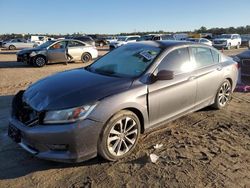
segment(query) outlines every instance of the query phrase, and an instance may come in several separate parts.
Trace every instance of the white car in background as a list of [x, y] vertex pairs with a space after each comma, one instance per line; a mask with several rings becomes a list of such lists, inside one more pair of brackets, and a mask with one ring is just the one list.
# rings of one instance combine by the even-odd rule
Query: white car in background
[[49, 40], [53, 40], [53, 38], [50, 38], [46, 36], [31, 36], [30, 41], [38, 44], [39, 45], [40, 45], [48, 41]]
[[209, 40], [204, 38], [190, 38], [186, 40], [188, 41], [195, 42], [205, 44], [211, 46], [213, 45], [212, 41]]
[[4, 43], [3, 43], [2, 47], [10, 50], [20, 49], [29, 48], [33, 48], [38, 46], [38, 44], [29, 41], [24, 39], [12, 39], [8, 41]]
[[116, 42], [109, 43], [111, 44], [109, 46], [111, 50], [112, 49], [119, 47], [128, 43], [135, 42], [141, 37], [138, 35], [133, 35], [131, 36], [120, 36], [118, 37]]
[[241, 42], [241, 38], [239, 34], [222, 34], [222, 35], [218, 37], [219, 38], [213, 40], [213, 46], [216, 48], [222, 48], [231, 49], [231, 47], [236, 47], [238, 49], [240, 48]]
[[110, 36], [106, 38], [106, 40], [108, 43], [108, 44], [112, 43], [117, 42], [117, 37], [113, 36]]

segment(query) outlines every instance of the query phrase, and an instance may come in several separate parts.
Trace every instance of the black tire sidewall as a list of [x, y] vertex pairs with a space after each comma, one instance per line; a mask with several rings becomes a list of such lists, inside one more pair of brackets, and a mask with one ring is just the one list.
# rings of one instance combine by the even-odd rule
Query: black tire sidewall
[[231, 99], [232, 89], [232, 84], [228, 81], [230, 80], [225, 79], [227, 80], [224, 80], [222, 84], [220, 86], [217, 92], [214, 104], [212, 106], [217, 109], [221, 109], [227, 106], [230, 100], [224, 105], [225, 106], [220, 105], [219, 100], [219, 95], [220, 89], [225, 82], [229, 84], [231, 88], [231, 92], [230, 97]]
[[9, 50], [15, 50], [17, 48], [13, 45], [10, 45], [9, 48]]
[[[91, 54], [87, 53], [83, 53], [81, 59], [82, 62], [85, 63], [89, 63], [92, 59], [92, 58]], [[84, 56], [89, 56], [89, 60], [87, 61], [84, 60]]]
[[[108, 120], [103, 129], [99, 138], [98, 145], [98, 154], [99, 154], [104, 158], [111, 161], [115, 161], [125, 157], [129, 155], [133, 151], [137, 144], [140, 137], [141, 128], [140, 121], [136, 115], [132, 112], [127, 110], [123, 110], [116, 114]], [[137, 138], [134, 144], [130, 150], [128, 152], [121, 156], [115, 156], [111, 154], [108, 150], [107, 141], [110, 131], [113, 126], [119, 119], [123, 118], [125, 117], [129, 117], [133, 119], [137, 124], [138, 131]]]

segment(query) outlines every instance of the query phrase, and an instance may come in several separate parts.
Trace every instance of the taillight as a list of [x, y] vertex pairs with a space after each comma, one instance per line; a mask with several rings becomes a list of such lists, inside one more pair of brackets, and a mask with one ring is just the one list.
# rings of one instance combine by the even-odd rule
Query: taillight
[[240, 63], [238, 62], [236, 63], [235, 64], [236, 68], [239, 69], [240, 67]]

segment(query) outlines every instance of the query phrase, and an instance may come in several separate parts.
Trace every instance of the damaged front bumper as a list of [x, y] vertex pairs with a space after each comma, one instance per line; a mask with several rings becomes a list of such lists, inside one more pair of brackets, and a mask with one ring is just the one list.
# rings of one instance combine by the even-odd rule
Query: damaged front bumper
[[[9, 137], [15, 142], [19, 144], [22, 148], [39, 158], [56, 161], [65, 162], [80, 162], [95, 157], [97, 154], [97, 146], [99, 137], [103, 123], [87, 119], [69, 124], [44, 125], [37, 121], [29, 124], [22, 122], [22, 118], [17, 115], [13, 112], [9, 122], [9, 126], [8, 133]], [[15, 110], [15, 106], [13, 103], [12, 108]], [[18, 100], [13, 100], [14, 103]]]

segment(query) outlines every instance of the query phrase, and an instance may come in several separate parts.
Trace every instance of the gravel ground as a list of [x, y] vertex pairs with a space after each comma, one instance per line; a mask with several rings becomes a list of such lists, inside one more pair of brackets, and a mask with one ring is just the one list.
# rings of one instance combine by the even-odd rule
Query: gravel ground
[[[233, 93], [233, 99], [229, 106], [222, 110], [218, 111], [208, 108], [201, 110], [178, 119], [142, 136], [136, 149], [129, 157], [117, 162], [108, 162], [98, 157], [88, 161], [78, 164], [65, 164], [46, 161], [35, 158], [21, 149], [8, 138], [6, 133], [8, 121], [10, 106], [13, 95], [18, 91], [25, 88], [42, 77], [61, 71], [85, 66], [81, 63], [71, 63], [66, 66], [61, 64], [49, 65], [42, 68], [34, 68], [15, 61], [15, 54], [9, 54], [9, 52], [1, 51], [0, 54], [0, 162], [0, 187], [95, 187], [210, 187], [250, 187], [250, 93]], [[150, 154], [157, 154], [160, 158], [155, 164], [150, 162], [149, 157]], [[240, 53], [242, 49], [238, 50], [232, 50], [223, 52], [231, 55]], [[154, 144], [164, 144], [160, 149], [154, 149]], [[100, 49], [100, 56], [108, 52], [104, 49]]]

